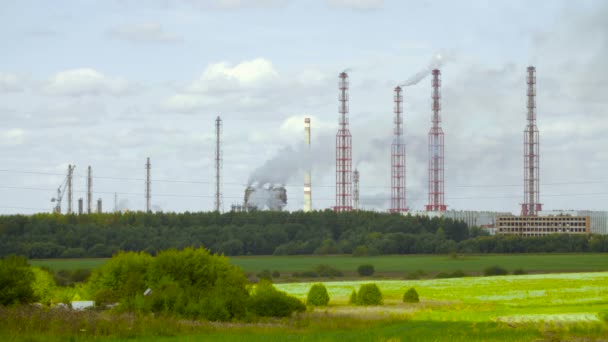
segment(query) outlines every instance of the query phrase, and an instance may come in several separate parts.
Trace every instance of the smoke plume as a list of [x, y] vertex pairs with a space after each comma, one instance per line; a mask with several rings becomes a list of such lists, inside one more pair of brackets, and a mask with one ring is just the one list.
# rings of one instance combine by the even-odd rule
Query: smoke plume
[[441, 67], [443, 60], [441, 54], [436, 54], [431, 60], [425, 69], [419, 71], [413, 75], [404, 82], [399, 86], [406, 87], [411, 86], [416, 84], [423, 80], [426, 76], [430, 74], [433, 69], [438, 69]]

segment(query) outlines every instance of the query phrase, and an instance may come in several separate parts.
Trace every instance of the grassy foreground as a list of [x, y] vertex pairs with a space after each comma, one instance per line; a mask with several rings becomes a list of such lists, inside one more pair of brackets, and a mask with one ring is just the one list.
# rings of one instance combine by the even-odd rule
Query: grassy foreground
[[[608, 272], [507, 276], [406, 281], [394, 280], [325, 282], [331, 298], [329, 306], [284, 319], [271, 319], [249, 323], [215, 323], [179, 320], [169, 318], [131, 315], [113, 316], [105, 312], [58, 312], [21, 309], [0, 311], [0, 339], [4, 341], [276, 341], [522, 341], [606, 341], [608, 337], [608, 325], [602, 313], [608, 312]], [[383, 292], [385, 302], [383, 306], [361, 307], [348, 305], [347, 300], [352, 290], [367, 282], [375, 282]], [[312, 283], [277, 284], [277, 288], [303, 299]], [[409, 287], [416, 287], [422, 302], [413, 304], [401, 303], [401, 296]]]
[[[246, 272], [259, 272], [263, 270], [275, 270], [285, 273], [307, 271], [320, 264], [327, 264], [346, 273], [355, 271], [360, 264], [373, 264], [378, 273], [401, 274], [417, 270], [423, 270], [427, 272], [451, 272], [457, 270], [478, 274], [482, 272], [484, 268], [495, 265], [501, 266], [511, 271], [518, 268], [522, 268], [529, 272], [573, 272], [596, 271], [608, 271], [608, 254], [585, 254], [512, 254], [490, 255], [459, 255], [455, 257], [446, 255], [405, 255], [366, 257], [354, 257], [346, 255], [332, 256], [265, 256], [243, 257], [230, 257], [231, 263], [241, 267]], [[48, 259], [46, 260], [32, 260], [31, 263], [36, 266], [45, 266], [53, 270], [93, 269], [103, 264], [108, 259]]]

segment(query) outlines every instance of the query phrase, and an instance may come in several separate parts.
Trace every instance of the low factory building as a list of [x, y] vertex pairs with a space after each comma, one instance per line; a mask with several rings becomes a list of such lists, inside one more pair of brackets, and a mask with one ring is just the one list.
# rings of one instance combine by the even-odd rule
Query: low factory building
[[589, 216], [558, 215], [536, 216], [522, 216], [506, 215], [504, 216], [498, 216], [496, 226], [497, 230], [497, 234], [502, 235], [535, 236], [542, 236], [554, 234], [591, 234], [590, 224], [591, 220]]

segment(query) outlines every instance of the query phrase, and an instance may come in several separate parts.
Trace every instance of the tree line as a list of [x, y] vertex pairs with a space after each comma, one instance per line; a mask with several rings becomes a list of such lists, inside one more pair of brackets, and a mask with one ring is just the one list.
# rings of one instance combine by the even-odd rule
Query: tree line
[[143, 251], [152, 255], [169, 248], [204, 247], [214, 252], [232, 256], [245, 255], [284, 255], [341, 254], [366, 255], [402, 254], [487, 253], [593, 252], [608, 252], [608, 237], [597, 235], [554, 235], [543, 237], [490, 236], [479, 227], [469, 227], [463, 222], [450, 219], [360, 211], [347, 213], [337, 213], [327, 210], [307, 213], [299, 212], [273, 212], [263, 211], [244, 213], [187, 212], [183, 213], [144, 213], [140, 212], [79, 215], [41, 214], [0, 216], [0, 256], [15, 254], [33, 258], [58, 258], [109, 257], [120, 251]]

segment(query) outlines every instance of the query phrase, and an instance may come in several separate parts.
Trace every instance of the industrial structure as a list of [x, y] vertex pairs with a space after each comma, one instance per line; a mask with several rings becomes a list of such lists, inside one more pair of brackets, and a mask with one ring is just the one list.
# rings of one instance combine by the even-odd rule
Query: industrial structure
[[73, 213], [73, 172], [75, 168], [76, 167], [68, 164], [67, 188], [68, 198], [68, 204], [67, 213], [68, 215]]
[[359, 195], [359, 176], [360, 178], [359, 172], [356, 168], [353, 172], [353, 209], [356, 210], [360, 210]]
[[[246, 187], [244, 195], [244, 199], [241, 211], [261, 210], [280, 211], [287, 205], [287, 192], [285, 186], [280, 184], [272, 184], [268, 183], [264, 184], [255, 183]], [[233, 207], [238, 208], [238, 205]]]
[[311, 172], [311, 153], [310, 149], [311, 143], [311, 122], [310, 118], [305, 118], [304, 122], [305, 126], [304, 131], [305, 131], [306, 157], [306, 169], [304, 175], [304, 212], [308, 212], [312, 211], [312, 195]]
[[221, 185], [222, 157], [221, 143], [222, 121], [218, 115], [215, 122], [215, 136], [216, 140], [215, 153], [215, 198], [214, 207], [216, 212], [222, 212], [222, 192]]
[[151, 158], [147, 157], [146, 164], [146, 176], [145, 191], [146, 209], [146, 213], [152, 212], [151, 211], [151, 180], [150, 176], [151, 168], [150, 159]]
[[590, 216], [584, 216], [558, 215], [538, 216], [520, 216], [508, 215], [497, 217], [497, 234], [504, 235], [535, 236], [542, 236], [554, 234], [590, 234]]
[[[406, 199], [406, 169], [405, 146], [403, 139], [402, 103], [403, 101], [402, 88], [398, 86], [394, 90], [394, 124], [393, 141], [391, 147], [391, 206], [389, 211], [395, 213], [407, 212]], [[357, 195], [358, 197], [358, 188]]]
[[97, 201], [97, 213], [102, 213], [102, 200], [100, 197]]
[[334, 211], [339, 212], [345, 212], [352, 211], [352, 138], [349, 129], [348, 109], [349, 95], [349, 78], [346, 72], [339, 73], [339, 129], [336, 136], [336, 199]]
[[577, 210], [551, 210], [549, 211], [540, 211], [536, 214], [543, 217], [550, 216], [586, 216], [590, 218], [590, 232], [593, 234], [601, 234], [608, 235], [608, 212], [606, 211]]
[[524, 202], [521, 206], [521, 216], [534, 216], [543, 209], [539, 197], [539, 132], [536, 123], [536, 103], [535, 99], [536, 93], [536, 68], [530, 65], [527, 69], [527, 125], [524, 132]]
[[440, 88], [441, 84], [441, 71], [435, 68], [432, 72], [432, 126], [428, 134], [429, 159], [428, 166], [428, 203], [426, 206], [426, 211], [435, 211], [442, 212], [447, 210], [444, 199], [444, 134], [441, 127], [441, 115], [440, 117], [441, 106], [440, 102], [441, 96]]
[[92, 195], [92, 169], [90, 165], [88, 167], [86, 187], [87, 185], [87, 213], [90, 214], [92, 213], [92, 200], [93, 202]]
[[82, 215], [83, 213], [84, 201], [82, 197], [78, 199], [78, 215]]

